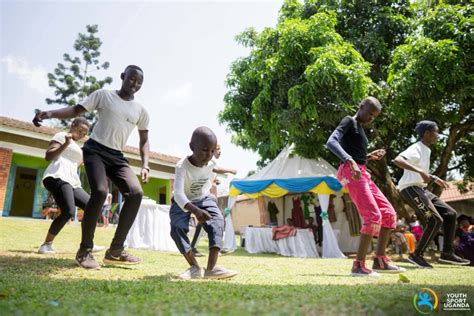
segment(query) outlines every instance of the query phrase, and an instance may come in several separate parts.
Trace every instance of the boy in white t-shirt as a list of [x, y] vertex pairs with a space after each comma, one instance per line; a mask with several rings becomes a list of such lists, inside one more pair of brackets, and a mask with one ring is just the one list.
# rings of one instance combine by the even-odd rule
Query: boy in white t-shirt
[[150, 168], [148, 166], [149, 149], [148, 132], [149, 116], [145, 108], [135, 100], [134, 94], [139, 91], [142, 85], [144, 76], [141, 67], [129, 64], [121, 74], [122, 84], [120, 90], [110, 90], [102, 89], [95, 91], [77, 105], [53, 111], [40, 111], [34, 116], [33, 123], [39, 127], [42, 120], [51, 118], [66, 119], [73, 118], [85, 112], [97, 112], [98, 117], [90, 138], [84, 145], [83, 150], [84, 163], [91, 190], [91, 197], [84, 210], [84, 216], [82, 222], [82, 238], [80, 247], [75, 258], [78, 265], [86, 269], [99, 269], [100, 266], [92, 255], [94, 235], [98, 219], [108, 192], [107, 177], [117, 186], [124, 197], [125, 201], [121, 210], [119, 222], [112, 242], [104, 257], [103, 261], [110, 264], [123, 264], [127, 265], [138, 264], [141, 260], [124, 250], [124, 243], [127, 235], [137, 215], [143, 195], [143, 191], [139, 182], [122, 151], [133, 129], [138, 126], [141, 159], [142, 161], [141, 178], [144, 183], [148, 182]]
[[447, 183], [443, 180], [436, 176], [429, 174], [431, 149], [429, 147], [437, 143], [438, 137], [438, 127], [436, 123], [432, 121], [425, 120], [417, 123], [415, 130], [418, 135], [420, 140], [409, 147], [395, 158], [394, 163], [399, 167], [405, 170], [398, 184], [401, 197], [415, 210], [417, 217], [426, 223], [424, 229], [422, 237], [417, 243], [416, 249], [407, 259], [420, 268], [434, 268], [423, 258], [423, 254], [429, 244], [438, 233], [439, 229], [443, 226], [444, 236], [443, 250], [439, 260], [442, 263], [447, 263], [457, 265], [467, 265], [471, 261], [461, 258], [454, 254], [453, 244], [456, 225], [456, 211], [434, 194], [426, 189], [427, 184], [433, 182], [445, 189], [448, 187]]
[[[217, 199], [210, 191], [215, 173], [223, 173], [221, 169], [216, 167], [215, 161], [211, 160], [217, 144], [217, 139], [214, 133], [208, 127], [199, 127], [193, 132], [190, 144], [193, 155], [184, 158], [177, 163], [174, 187], [174, 196], [170, 210], [171, 228], [171, 236], [181, 252], [191, 267], [180, 275], [180, 279], [195, 279], [199, 278], [220, 279], [229, 278], [234, 276], [238, 273], [215, 265], [222, 245], [224, 226], [224, 218], [217, 205]], [[209, 255], [207, 267], [204, 274], [195, 257], [187, 234], [189, 230], [189, 221], [192, 212], [208, 234], [209, 242]]]
[[[203, 257], [204, 255], [199, 252], [196, 247], [196, 245], [198, 242], [200, 238], [202, 226], [201, 224], [197, 224], [195, 230], [193, 238], [191, 244], [192, 250], [195, 257]], [[217, 199], [218, 195], [217, 190], [217, 185], [221, 184], [217, 177], [217, 174], [214, 174], [212, 185], [210, 191]], [[214, 159], [217, 160], [220, 158], [221, 152], [221, 148], [219, 144], [217, 144], [214, 153]], [[219, 168], [222, 172], [219, 173], [230, 173], [234, 175], [238, 172], [234, 169], [224, 169], [219, 167]], [[225, 253], [222, 250], [221, 253]]]

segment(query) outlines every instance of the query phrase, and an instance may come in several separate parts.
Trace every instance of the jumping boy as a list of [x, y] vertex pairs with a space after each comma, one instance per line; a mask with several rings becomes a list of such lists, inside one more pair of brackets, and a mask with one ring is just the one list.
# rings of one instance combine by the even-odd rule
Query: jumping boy
[[[338, 170], [337, 177], [347, 189], [363, 220], [359, 245], [356, 259], [353, 263], [351, 276], [378, 276], [377, 272], [394, 273], [405, 271], [405, 269], [396, 266], [385, 254], [387, 244], [389, 240], [391, 230], [396, 227], [396, 214], [391, 204], [371, 179], [366, 167], [367, 160], [381, 160], [385, 154], [385, 150], [380, 149], [367, 154], [368, 141], [363, 126], [372, 122], [381, 112], [381, 104], [375, 97], [367, 97], [360, 104], [358, 110], [354, 117], [348, 116], [344, 117], [327, 141], [327, 146], [342, 162]], [[369, 247], [374, 236], [378, 238], [376, 253], [373, 264], [373, 271], [367, 268], [365, 264], [366, 257]]]
[[[184, 279], [195, 279], [204, 277], [210, 279], [223, 279], [235, 276], [238, 272], [225, 269], [216, 265], [223, 238], [224, 224], [224, 218], [217, 205], [217, 199], [210, 191], [215, 173], [222, 173], [222, 169], [216, 167], [215, 161], [211, 160], [214, 154], [217, 142], [215, 134], [208, 127], [199, 127], [193, 132], [190, 144], [192, 155], [182, 159], [177, 163], [174, 187], [174, 196], [170, 210], [171, 228], [171, 237], [191, 267], [178, 277]], [[208, 234], [209, 242], [209, 255], [207, 268], [203, 273], [193, 253], [187, 234], [189, 230], [189, 221], [191, 213], [195, 215], [201, 225]]]
[[415, 211], [418, 217], [426, 223], [424, 228], [422, 237], [418, 242], [415, 251], [408, 257], [408, 261], [420, 268], [434, 268], [424, 259], [423, 254], [428, 245], [438, 232], [441, 226], [443, 227], [444, 237], [443, 250], [439, 259], [441, 263], [460, 265], [467, 265], [471, 262], [462, 258], [454, 254], [453, 245], [456, 227], [456, 211], [443, 201], [437, 196], [426, 189], [427, 184], [433, 182], [444, 189], [448, 188], [447, 183], [438, 177], [429, 174], [430, 158], [431, 151], [429, 147], [437, 143], [438, 137], [438, 127], [435, 122], [425, 120], [417, 123], [415, 130], [419, 137], [419, 141], [413, 144], [397, 156], [393, 162], [399, 167], [405, 170], [398, 184], [398, 188], [401, 196]]
[[85, 208], [82, 224], [82, 241], [75, 259], [78, 265], [87, 269], [97, 269], [101, 268], [92, 255], [93, 242], [97, 221], [108, 192], [107, 176], [117, 186], [125, 198], [118, 225], [112, 242], [104, 257], [104, 262], [111, 264], [125, 264], [129, 265], [139, 263], [140, 259], [130, 254], [124, 250], [124, 242], [137, 214], [143, 194], [140, 184], [122, 152], [133, 129], [137, 126], [140, 140], [140, 152], [142, 163], [141, 178], [144, 183], [148, 182], [149, 172], [148, 161], [149, 151], [148, 130], [149, 116], [145, 108], [139, 103], [134, 100], [134, 94], [140, 90], [143, 82], [143, 72], [141, 68], [131, 64], [121, 73], [122, 85], [119, 91], [102, 89], [94, 92], [78, 105], [57, 110], [37, 112], [32, 122], [37, 126], [45, 119], [55, 118], [60, 119], [69, 119], [80, 115], [86, 111], [90, 112], [97, 111], [98, 119], [91, 136], [83, 148], [83, 159], [91, 191], [90, 199]]

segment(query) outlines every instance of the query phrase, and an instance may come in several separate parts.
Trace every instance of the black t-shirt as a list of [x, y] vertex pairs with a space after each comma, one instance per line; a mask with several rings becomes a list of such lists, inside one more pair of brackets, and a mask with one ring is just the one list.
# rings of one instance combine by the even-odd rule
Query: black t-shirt
[[344, 150], [348, 154], [359, 164], [367, 164], [367, 154], [368, 140], [364, 130], [360, 123], [351, 116], [345, 116], [341, 121], [338, 127], [336, 128], [336, 132], [341, 135], [339, 143]]

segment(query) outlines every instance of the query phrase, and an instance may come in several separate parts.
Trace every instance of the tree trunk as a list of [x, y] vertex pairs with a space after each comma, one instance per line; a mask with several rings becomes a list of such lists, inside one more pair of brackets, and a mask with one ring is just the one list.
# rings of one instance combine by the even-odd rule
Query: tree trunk
[[400, 196], [398, 191], [389, 173], [386, 158], [381, 159], [383, 160], [377, 161], [369, 161], [368, 167], [371, 172], [373, 178], [376, 183], [384, 194], [392, 204], [399, 217], [399, 218], [403, 217], [408, 220], [411, 216], [405, 206], [405, 202], [403, 200]]
[[[468, 120], [467, 122], [460, 124], [452, 126], [449, 132], [448, 139], [447, 137], [446, 145], [443, 150], [440, 158], [440, 162], [437, 168], [434, 173], [437, 176], [443, 179], [446, 179], [448, 168], [452, 153], [457, 143], [461, 138], [465, 136], [468, 131], [472, 128], [474, 122]], [[442, 191], [441, 187], [435, 185], [432, 189], [433, 193], [440, 196]]]

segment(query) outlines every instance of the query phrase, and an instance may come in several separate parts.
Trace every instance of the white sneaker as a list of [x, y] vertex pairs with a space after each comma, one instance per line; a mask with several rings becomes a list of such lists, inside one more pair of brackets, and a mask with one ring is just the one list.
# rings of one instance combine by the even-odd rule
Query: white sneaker
[[220, 267], [216, 265], [212, 271], [206, 270], [204, 274], [204, 278], [209, 279], [224, 279], [233, 277], [238, 274], [238, 271], [228, 270], [222, 267]]
[[192, 266], [184, 272], [178, 276], [178, 278], [184, 280], [195, 279], [199, 279], [203, 278], [203, 272], [201, 268], [196, 266]]
[[235, 252], [235, 249], [222, 249], [220, 252], [221, 255], [227, 255], [232, 253]]
[[107, 247], [104, 246], [94, 245], [92, 251], [94, 253], [102, 251]]
[[38, 253], [41, 254], [54, 254], [55, 252], [53, 248], [52, 247], [52, 242], [48, 243], [46, 243], [42, 244], [38, 250]]

